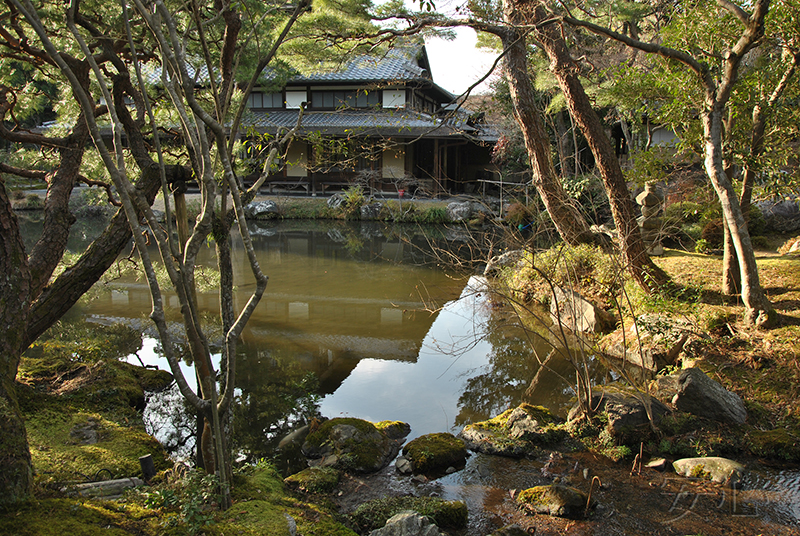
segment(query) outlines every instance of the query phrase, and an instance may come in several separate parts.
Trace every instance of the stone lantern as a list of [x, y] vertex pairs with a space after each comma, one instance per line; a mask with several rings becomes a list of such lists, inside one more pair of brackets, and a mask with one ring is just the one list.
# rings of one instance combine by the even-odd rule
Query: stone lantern
[[662, 222], [660, 215], [662, 207], [663, 198], [654, 182], [647, 182], [645, 185], [645, 190], [636, 197], [635, 201], [640, 205], [642, 216], [637, 219], [645, 246], [649, 255], [659, 256], [663, 254], [664, 250], [661, 244], [660, 237]]

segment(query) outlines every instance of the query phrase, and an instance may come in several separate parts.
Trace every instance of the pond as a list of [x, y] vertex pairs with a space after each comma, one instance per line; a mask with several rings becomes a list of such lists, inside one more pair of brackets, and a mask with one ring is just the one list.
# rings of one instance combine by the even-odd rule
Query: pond
[[[483, 245], [461, 227], [424, 228], [370, 223], [283, 222], [250, 224], [259, 261], [270, 280], [265, 295], [244, 332], [239, 353], [234, 444], [243, 460], [274, 456], [279, 440], [316, 412], [327, 418], [346, 416], [374, 420], [402, 420], [412, 425], [409, 440], [429, 432], [457, 432], [466, 424], [486, 419], [518, 403], [551, 347], [544, 336], [521, 333], [508, 309], [497, 306], [484, 291], [482, 279], [474, 275], [486, 253]], [[466, 500], [470, 510], [470, 535], [486, 534], [516, 514], [508, 492], [553, 480], [545, 460], [514, 460], [473, 454], [464, 470], [430, 483], [420, 484], [397, 478], [392, 467], [358, 483], [377, 497], [392, 493], [437, 494], [445, 498]], [[146, 286], [126, 276], [111, 281], [93, 300], [75, 306], [71, 316], [106, 325], [121, 322], [143, 332], [143, 348], [128, 360], [167, 368], [149, 319], [150, 299]], [[795, 469], [752, 472], [746, 496], [761, 517], [784, 527], [797, 527], [800, 516], [800, 473]], [[183, 404], [178, 394], [171, 391], [149, 401], [146, 417], [150, 431], [179, 456], [190, 455], [194, 420], [175, 409]], [[671, 514], [683, 491], [671, 489], [666, 481], [657, 485], [662, 500], [675, 502], [662, 520], [656, 512], [599, 520], [599, 534], [676, 534], [680, 516]], [[529, 401], [565, 416], [572, 402], [569, 364], [553, 361]], [[568, 457], [567, 473], [581, 467], [624, 481], [628, 471], [586, 453]], [[244, 303], [251, 285], [240, 243], [235, 246], [238, 303]], [[218, 304], [215, 293], [201, 290], [197, 298], [204, 312], [215, 316]], [[604, 498], [619, 513], [626, 488], [620, 485]], [[79, 252], [92, 234], [91, 225], [84, 225], [70, 246]], [[594, 383], [605, 383], [607, 372], [592, 362]], [[284, 472], [292, 469], [291, 460], [275, 458]], [[214, 249], [208, 248], [202, 260], [211, 265]], [[709, 505], [704, 515], [717, 513], [721, 503]], [[459, 267], [446, 259], [461, 259]], [[175, 307], [175, 297], [166, 298]]]
[[[472, 265], [475, 240], [461, 228], [428, 228], [377, 224], [285, 222], [250, 224], [259, 261], [269, 280], [266, 293], [243, 333], [237, 370], [238, 404], [235, 416], [238, 446], [249, 458], [269, 455], [279, 439], [316, 408], [324, 417], [351, 416], [373, 421], [402, 420], [412, 425], [411, 439], [427, 433], [445, 431], [457, 433], [463, 425], [491, 417], [518, 402], [538, 369], [538, 360], [551, 349], [545, 339], [520, 337], [510, 319], [494, 313], [479, 277], [469, 275], [478, 267]], [[146, 285], [122, 276], [87, 304], [77, 305], [73, 313], [98, 324], [121, 322], [141, 330], [145, 335], [142, 350], [128, 359], [167, 369], [148, 318], [151, 302]], [[573, 392], [551, 372], [542, 381], [533, 401], [565, 415]], [[252, 285], [240, 244], [235, 245], [237, 301], [244, 304]], [[197, 296], [203, 312], [214, 315], [218, 306], [215, 290], [201, 290]], [[153, 415], [154, 427], [176, 428], [174, 412], [165, 407], [163, 416]], [[461, 260], [461, 266], [445, 265], [442, 256], [455, 252]], [[204, 252], [204, 262], [212, 262], [213, 249]], [[567, 364], [554, 364], [555, 372], [566, 372]], [[176, 306], [176, 297], [167, 295], [167, 303]]]

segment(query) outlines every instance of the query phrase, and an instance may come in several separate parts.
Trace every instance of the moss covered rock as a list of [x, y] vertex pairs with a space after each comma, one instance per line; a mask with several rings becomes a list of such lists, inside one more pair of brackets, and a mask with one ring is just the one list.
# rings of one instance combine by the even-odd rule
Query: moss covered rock
[[741, 481], [746, 471], [744, 466], [735, 461], [720, 457], [700, 457], [696, 458], [686, 458], [673, 461], [673, 467], [676, 473], [680, 475], [692, 478], [698, 478], [710, 480], [719, 483], [733, 483]]
[[383, 527], [388, 519], [399, 513], [407, 511], [412, 511], [431, 518], [440, 529], [462, 529], [467, 526], [468, 512], [466, 504], [460, 501], [448, 501], [434, 497], [419, 497], [406, 496], [383, 498], [369, 501], [359, 506], [350, 516], [351, 520], [362, 534]]
[[339, 482], [341, 474], [337, 469], [329, 467], [310, 467], [283, 480], [290, 487], [308, 493], [315, 493], [324, 494], [332, 492], [335, 489]]
[[516, 408], [508, 410], [489, 420], [468, 425], [459, 433], [459, 437], [464, 440], [468, 449], [479, 452], [512, 457], [523, 457], [535, 454], [536, 447], [558, 443], [566, 437], [561, 421], [545, 407], [522, 404]]
[[403, 449], [403, 456], [411, 462], [413, 473], [418, 474], [444, 474], [448, 468], [463, 468], [466, 462], [467, 451], [464, 442], [449, 433], [435, 433], [424, 435], [409, 442]]
[[301, 450], [306, 457], [319, 460], [321, 465], [333, 466], [339, 469], [361, 473], [368, 473], [377, 471], [389, 464], [397, 455], [400, 449], [400, 441], [394, 439], [368, 421], [352, 418], [337, 418], [326, 421], [307, 436]]
[[524, 490], [518, 494], [516, 500], [519, 505], [538, 514], [544, 514], [561, 517], [576, 518], [584, 517], [589, 499], [587, 494], [575, 488], [568, 486], [554, 484], [538, 486]]

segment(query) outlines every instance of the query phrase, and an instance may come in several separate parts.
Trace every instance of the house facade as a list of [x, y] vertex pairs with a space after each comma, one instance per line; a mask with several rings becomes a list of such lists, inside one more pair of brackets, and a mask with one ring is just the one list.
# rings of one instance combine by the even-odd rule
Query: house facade
[[296, 137], [289, 147], [281, 166], [271, 174], [264, 188], [292, 189], [312, 195], [325, 194], [359, 184], [373, 193], [397, 194], [401, 190], [410, 194], [434, 196], [476, 192], [482, 181], [493, 181], [499, 174], [491, 159], [491, 152], [498, 135], [480, 114], [473, 114], [457, 105], [456, 97], [433, 82], [424, 45], [414, 48], [397, 48], [380, 57], [358, 57], [338, 71], [294, 77], [278, 93], [256, 88], [249, 97], [248, 112], [243, 121], [256, 133], [276, 136], [296, 126], [301, 107], [303, 114]]

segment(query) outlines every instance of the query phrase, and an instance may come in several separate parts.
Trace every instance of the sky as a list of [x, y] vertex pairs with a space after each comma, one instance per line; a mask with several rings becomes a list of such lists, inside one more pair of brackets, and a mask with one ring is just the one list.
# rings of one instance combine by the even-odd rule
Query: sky
[[[477, 36], [476, 32], [470, 28], [457, 28], [456, 33], [456, 39], [451, 41], [438, 38], [434, 39], [426, 39], [426, 48], [431, 65], [431, 72], [436, 84], [456, 95], [460, 94], [488, 72], [495, 60], [498, 54], [481, 49], [476, 49]], [[473, 90], [474, 94], [488, 91], [488, 80]], [[493, 76], [498, 75], [496, 70]]]
[[[477, 34], [472, 28], [461, 27], [453, 30], [457, 37], [452, 41], [439, 38], [425, 38], [426, 48], [431, 67], [431, 73], [436, 84], [456, 95], [460, 95], [485, 74], [490, 69], [498, 54], [476, 48]], [[437, 12], [453, 17], [460, 16], [459, 9], [463, 4], [465, 0], [434, 0]], [[404, 0], [407, 7], [411, 10], [418, 10], [420, 6], [420, 0]], [[489, 91], [488, 80], [473, 90], [472, 95]], [[375, 0], [379, 3], [384, 0]]]

